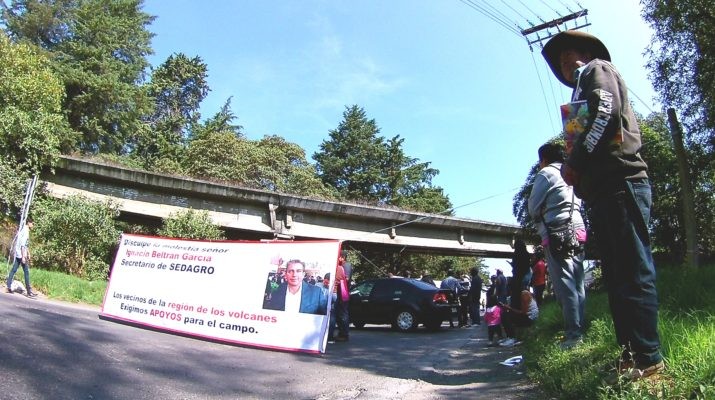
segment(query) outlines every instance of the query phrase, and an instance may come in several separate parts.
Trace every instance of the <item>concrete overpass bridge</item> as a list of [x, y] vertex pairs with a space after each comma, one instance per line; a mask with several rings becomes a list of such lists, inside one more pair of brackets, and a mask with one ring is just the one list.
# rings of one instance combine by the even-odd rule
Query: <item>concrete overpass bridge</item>
[[500, 258], [512, 257], [512, 240], [522, 232], [519, 226], [355, 204], [329, 201], [252, 189], [113, 166], [74, 157], [63, 157], [52, 175], [48, 172], [41, 175], [50, 194], [56, 197], [64, 197], [77, 194], [100, 201], [112, 199], [119, 203], [122, 218], [157, 224], [172, 213], [190, 208], [208, 211], [213, 222], [225, 229], [230, 239], [289, 239], [298, 240], [321, 239], [337, 239], [346, 241], [351, 248], [361, 249], [392, 248], [399, 251], [448, 255], [469, 255]]

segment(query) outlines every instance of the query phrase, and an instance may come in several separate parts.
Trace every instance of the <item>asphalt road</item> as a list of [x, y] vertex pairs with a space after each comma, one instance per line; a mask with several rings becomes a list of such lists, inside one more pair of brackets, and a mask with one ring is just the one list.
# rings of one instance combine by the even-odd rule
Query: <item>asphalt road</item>
[[519, 368], [507, 367], [497, 363], [520, 353], [518, 349], [487, 348], [486, 327], [480, 326], [464, 329], [450, 329], [445, 325], [439, 332], [429, 332], [421, 328], [411, 333], [396, 333], [387, 327], [369, 326], [361, 330], [352, 330], [350, 342], [331, 344], [323, 355], [280, 352], [221, 344], [144, 329], [99, 319], [98, 308], [73, 305], [41, 299], [32, 300], [18, 294], [1, 293], [0, 298], [0, 329], [2, 340], [0, 347], [0, 399], [318, 399], [322, 400], [343, 399], [534, 399], [534, 389]]

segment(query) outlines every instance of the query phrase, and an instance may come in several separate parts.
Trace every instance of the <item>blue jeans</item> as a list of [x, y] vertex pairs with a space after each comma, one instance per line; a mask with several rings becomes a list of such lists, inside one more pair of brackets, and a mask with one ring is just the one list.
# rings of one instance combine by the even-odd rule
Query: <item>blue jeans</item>
[[552, 255], [548, 246], [545, 249], [549, 274], [556, 297], [560, 305], [564, 322], [565, 336], [567, 340], [582, 338], [584, 325], [584, 308], [585, 302], [584, 271], [583, 264], [584, 254], [580, 253], [573, 256], [559, 257]]
[[6, 284], [9, 291], [11, 287], [14, 276], [17, 271], [19, 266], [21, 265], [23, 269], [26, 290], [28, 294], [31, 293], [30, 280], [29, 268], [27, 264], [22, 262], [22, 258], [16, 257], [11, 270], [7, 278]]
[[638, 366], [650, 366], [662, 360], [658, 330], [658, 306], [656, 286], [656, 273], [651, 251], [648, 229], [651, 201], [651, 189], [647, 179], [622, 182], [609, 188], [590, 204], [591, 210], [591, 221], [601, 255], [603, 275], [607, 285], [609, 302], [618, 344], [622, 347], [624, 357], [631, 356]]
[[481, 323], [480, 314], [480, 306], [479, 299], [475, 300], [472, 300], [470, 304], [469, 305], [469, 312], [471, 317], [471, 321], [473, 325], [477, 325]]

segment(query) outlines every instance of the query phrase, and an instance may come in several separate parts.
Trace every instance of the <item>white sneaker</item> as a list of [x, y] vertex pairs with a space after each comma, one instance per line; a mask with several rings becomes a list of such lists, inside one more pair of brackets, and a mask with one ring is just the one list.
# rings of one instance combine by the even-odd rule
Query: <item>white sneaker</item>
[[511, 338], [507, 338], [507, 339], [500, 343], [499, 345], [502, 347], [512, 347], [515, 345], [516, 341], [515, 339]]

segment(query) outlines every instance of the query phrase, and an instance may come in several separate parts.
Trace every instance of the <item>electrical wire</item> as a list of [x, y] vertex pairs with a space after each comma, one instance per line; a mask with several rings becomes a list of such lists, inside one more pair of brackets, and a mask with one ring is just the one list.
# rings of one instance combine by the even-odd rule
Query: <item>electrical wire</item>
[[478, 4], [473, 0], [465, 0], [470, 4], [476, 9], [489, 17], [496, 22], [500, 23], [504, 27], [508, 30], [513, 32], [517, 35], [520, 35], [520, 31], [515, 21], [509, 19], [508, 17], [504, 18], [498, 16], [493, 12], [488, 10], [488, 7], [483, 4], [482, 5]]
[[544, 97], [545, 106], [547, 110], [547, 115], [549, 116], [549, 120], [553, 132], [556, 132], [556, 128], [555, 128], [553, 120], [551, 111], [549, 110], [549, 106], [548, 101], [544, 87], [543, 82], [540, 75], [536, 61], [532, 50], [531, 55], [532, 61], [539, 81], [542, 93]]
[[359, 236], [343, 240], [351, 240], [353, 241], [361, 239], [369, 235], [382, 232], [396, 228], [404, 226], [430, 218], [434, 218], [434, 215], [450, 214], [456, 210], [465, 207], [484, 201], [494, 198], [509, 194], [521, 189], [521, 186], [496, 194], [492, 195], [467, 203], [436, 213], [431, 214], [420, 217], [413, 220], [386, 227], [375, 231], [363, 234]]
[[558, 15], [560, 15], [559, 11], [558, 11], [552, 7], [547, 3], [543, 0], [540, 0], [544, 5], [550, 9], [555, 13]]
[[520, 4], [521, 4], [529, 11], [537, 17], [542, 23], [546, 23], [546, 21], [542, 18], [535, 12], [528, 7], [523, 1], [519, 0], [518, 0]]
[[[502, 19], [507, 21], [514, 26], [518, 27], [520, 32], [521, 28], [519, 26], [518, 22], [510, 18], [500, 10], [485, 0], [477, 0], [476, 1], [480, 1], [483, 6], [483, 7], [491, 9], [493, 13], [498, 14], [500, 15]], [[469, 0], [471, 1], [475, 1], [475, 0]]]
[[503, 0], [500, 1], [509, 8], [521, 18], [526, 21], [531, 25], [533, 26], [534, 24], [529, 21], [528, 18], [523, 15], [509, 4]]
[[464, 4], [472, 8], [493, 21], [500, 25], [509, 31], [520, 37], [521, 37], [520, 31], [516, 28], [510, 25], [509, 23], [502, 20], [486, 9], [482, 6], [475, 3], [471, 0], [459, 0]]
[[569, 6], [570, 5], [568, 5], [561, 0], [558, 1], [571, 13], [575, 13], [574, 12]]
[[630, 94], [631, 94], [637, 99], [652, 113], [656, 112], [643, 100], [629, 87], [628, 90]]

